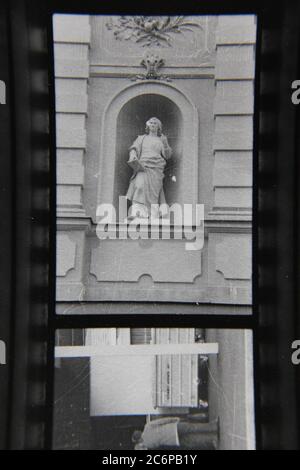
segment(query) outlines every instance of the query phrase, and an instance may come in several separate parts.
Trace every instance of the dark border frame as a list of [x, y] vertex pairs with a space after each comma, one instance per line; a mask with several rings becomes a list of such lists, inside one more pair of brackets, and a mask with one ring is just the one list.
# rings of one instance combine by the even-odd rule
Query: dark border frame
[[[299, 229], [297, 219], [299, 205], [298, 180], [295, 172], [299, 169], [300, 143], [296, 130], [300, 123], [299, 110], [291, 104], [291, 82], [299, 77], [299, 34], [297, 20], [300, 12], [299, 1], [280, 1], [275, 8], [269, 1], [211, 1], [192, 8], [185, 4], [185, 13], [209, 14], [256, 13], [259, 19], [255, 112], [255, 154], [259, 156], [254, 161], [254, 209], [257, 216], [253, 229], [254, 257], [254, 314], [250, 317], [224, 317], [189, 315], [172, 317], [144, 315], [140, 318], [127, 315], [72, 317], [57, 317], [54, 310], [55, 280], [55, 132], [54, 101], [51, 41], [51, 17], [53, 12], [108, 13], [137, 13], [135, 9], [118, 5], [98, 4], [90, 0], [68, 2], [52, 1], [6, 0], [5, 11], [0, 10], [0, 14], [7, 22], [7, 44], [2, 45], [9, 63], [10, 97], [11, 122], [6, 128], [12, 137], [6, 140], [2, 168], [12, 179], [13, 196], [7, 196], [6, 208], [14, 204], [13, 219], [8, 219], [10, 237], [2, 234], [1, 244], [12, 272], [3, 271], [2, 279], [6, 280], [8, 293], [4, 307], [4, 330], [9, 342], [8, 371], [2, 396], [7, 397], [7, 414], [0, 416], [1, 447], [11, 449], [51, 449], [53, 382], [54, 330], [58, 328], [95, 326], [203, 326], [214, 328], [252, 328], [254, 333], [257, 449], [300, 449], [299, 434], [300, 413], [299, 406], [300, 382], [296, 367], [291, 364], [291, 342], [300, 336], [298, 313], [299, 295], [296, 288], [299, 281]], [[158, 14], [170, 13], [168, 6], [160, 4]], [[156, 12], [149, 5], [143, 5], [143, 13]], [[183, 14], [182, 9], [172, 7], [172, 12]]]

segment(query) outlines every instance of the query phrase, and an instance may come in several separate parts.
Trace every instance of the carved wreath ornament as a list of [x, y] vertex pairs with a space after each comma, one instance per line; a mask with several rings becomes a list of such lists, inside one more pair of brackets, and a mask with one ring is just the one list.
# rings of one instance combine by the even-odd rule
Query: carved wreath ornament
[[193, 28], [197, 27], [202, 28], [201, 25], [188, 19], [184, 16], [170, 17], [171, 16], [163, 17], [135, 16], [122, 16], [120, 17], [111, 18], [106, 24], [106, 26], [109, 30], [113, 30], [114, 37], [119, 40], [133, 41], [142, 45], [143, 47], [148, 46], [171, 46], [173, 37], [171, 36], [174, 34], [184, 33], [186, 31], [194, 31]]

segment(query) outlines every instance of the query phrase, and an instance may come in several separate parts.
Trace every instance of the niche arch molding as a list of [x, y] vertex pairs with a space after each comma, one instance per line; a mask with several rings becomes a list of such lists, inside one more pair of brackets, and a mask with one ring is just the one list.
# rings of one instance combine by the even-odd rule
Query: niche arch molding
[[111, 100], [104, 111], [101, 126], [101, 136], [99, 162], [99, 173], [97, 193], [97, 205], [104, 203], [114, 204], [114, 180], [116, 171], [117, 155], [117, 127], [118, 117], [123, 107], [131, 100], [142, 95], [159, 95], [172, 101], [179, 109], [182, 115], [182, 130], [181, 134], [182, 138], [181, 150], [180, 191], [177, 202], [183, 204], [196, 204], [198, 201], [198, 148], [199, 144], [198, 139], [199, 127], [198, 112], [195, 106], [187, 96], [175, 86], [168, 83], [158, 83], [154, 80], [148, 80], [150, 81], [131, 84], [116, 94]]

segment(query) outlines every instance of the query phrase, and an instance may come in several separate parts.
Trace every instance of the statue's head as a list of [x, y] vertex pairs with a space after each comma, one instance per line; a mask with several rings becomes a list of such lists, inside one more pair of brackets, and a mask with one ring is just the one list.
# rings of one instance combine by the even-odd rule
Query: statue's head
[[157, 135], [159, 135], [159, 137], [162, 133], [162, 125], [161, 121], [157, 118], [155, 117], [151, 117], [146, 123], [146, 128], [145, 130], [147, 134], [150, 132], [150, 128], [152, 130], [157, 130]]

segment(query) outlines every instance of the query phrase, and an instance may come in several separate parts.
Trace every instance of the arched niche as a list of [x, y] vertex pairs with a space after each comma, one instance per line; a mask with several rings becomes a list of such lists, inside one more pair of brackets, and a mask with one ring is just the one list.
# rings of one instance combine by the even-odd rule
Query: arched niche
[[114, 181], [114, 201], [115, 207], [118, 207], [118, 199], [120, 195], [125, 195], [132, 175], [132, 169], [128, 166], [127, 162], [129, 155], [128, 150], [137, 136], [145, 134], [145, 124], [148, 119], [154, 116], [161, 120], [163, 127], [163, 133], [167, 135], [169, 144], [173, 150], [172, 157], [165, 166], [164, 190], [167, 204], [171, 204], [178, 201], [180, 181], [180, 166], [182, 159], [182, 114], [179, 108], [174, 102], [162, 95], [156, 94], [142, 94], [131, 99], [123, 106], [118, 115], [117, 120], [117, 126], [116, 159]]
[[[188, 98], [173, 85], [151, 81], [131, 85], [120, 92], [112, 99], [103, 114], [99, 166], [99, 181], [97, 203], [110, 203], [115, 204], [119, 195], [125, 195], [131, 172], [126, 163], [128, 159], [128, 148], [139, 133], [143, 135], [145, 128], [145, 122], [149, 117], [156, 116], [162, 120], [164, 126], [164, 130], [168, 136], [170, 144], [174, 146], [174, 162], [178, 171], [176, 177], [177, 181], [173, 186], [170, 178], [165, 178], [165, 189], [167, 193], [167, 202], [192, 203], [197, 203], [198, 187], [198, 116], [196, 108]], [[126, 125], [123, 131], [124, 121]], [[148, 105], [148, 109], [144, 105]]]

